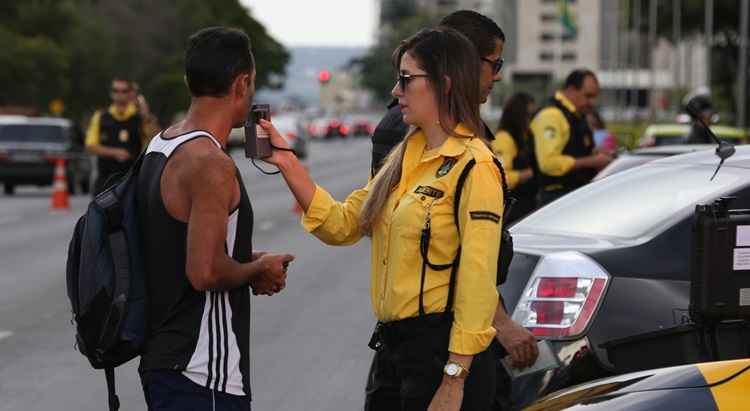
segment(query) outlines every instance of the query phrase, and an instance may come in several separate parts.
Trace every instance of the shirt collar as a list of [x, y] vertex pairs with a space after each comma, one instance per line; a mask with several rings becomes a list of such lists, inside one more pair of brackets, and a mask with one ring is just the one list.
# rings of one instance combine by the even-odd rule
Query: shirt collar
[[[456, 135], [465, 137], [457, 137], [450, 134], [437, 153], [437, 155], [444, 157], [457, 157], [464, 153], [470, 138], [474, 138], [474, 134], [466, 127], [462, 124], [458, 124], [453, 131]], [[410, 163], [415, 161], [418, 162], [424, 152], [426, 144], [426, 136], [423, 131], [419, 129], [415, 129], [409, 135], [407, 149], [404, 161], [407, 162], [407, 158]]]
[[575, 105], [566, 97], [562, 91], [557, 91], [555, 95], [555, 99], [556, 99], [565, 107], [572, 113], [577, 114], [577, 111]]
[[137, 108], [134, 103], [129, 103], [123, 112], [119, 111], [116, 105], [112, 104], [108, 110], [111, 115], [118, 121], [123, 121], [128, 119], [137, 113]]

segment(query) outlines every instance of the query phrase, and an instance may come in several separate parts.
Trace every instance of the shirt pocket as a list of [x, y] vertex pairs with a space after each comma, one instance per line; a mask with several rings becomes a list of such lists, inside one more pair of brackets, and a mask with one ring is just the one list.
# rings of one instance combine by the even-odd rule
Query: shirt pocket
[[401, 237], [407, 241], [412, 241], [418, 245], [421, 239], [422, 231], [425, 226], [426, 218], [428, 211], [430, 216], [430, 240], [428, 256], [431, 263], [440, 265], [451, 263], [455, 257], [457, 245], [457, 232], [454, 220], [452, 199], [445, 195], [439, 198], [432, 197], [418, 192], [410, 192], [404, 199], [406, 208], [401, 211], [410, 213], [408, 217], [401, 219], [399, 226]]

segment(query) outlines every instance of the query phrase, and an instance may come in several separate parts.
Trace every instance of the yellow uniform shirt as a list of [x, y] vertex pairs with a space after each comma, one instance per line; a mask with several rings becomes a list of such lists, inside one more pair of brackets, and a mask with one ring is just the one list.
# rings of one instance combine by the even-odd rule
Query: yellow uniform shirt
[[[455, 292], [454, 319], [450, 337], [449, 351], [459, 354], [472, 355], [484, 351], [496, 334], [491, 322], [499, 299], [495, 285], [500, 238], [502, 207], [502, 194], [499, 171], [493, 163], [491, 151], [480, 138], [449, 137], [439, 149], [425, 154], [426, 138], [420, 130], [407, 137], [407, 148], [402, 164], [401, 180], [390, 196], [372, 232], [371, 260], [371, 301], [377, 320], [388, 322], [417, 316], [422, 260], [419, 250], [421, 232], [429, 208], [432, 231], [428, 257], [433, 264], [451, 264], [461, 243], [462, 251]], [[322, 187], [317, 187], [311, 204], [303, 219], [304, 228], [326, 243], [333, 245], [355, 244], [363, 235], [359, 228], [360, 211], [374, 179], [364, 188], [353, 192], [343, 203], [337, 202]], [[424, 289], [425, 313], [437, 313], [445, 310], [451, 270], [435, 271], [427, 267]], [[476, 164], [469, 174], [464, 186], [459, 213], [461, 233], [460, 239], [453, 218], [454, 193], [458, 178], [467, 162], [476, 158]], [[471, 134], [460, 125], [455, 131], [464, 135]]]
[[[100, 143], [101, 110], [97, 110], [91, 117], [87, 131], [85, 141], [85, 146], [99, 145]], [[137, 107], [133, 104], [128, 104], [123, 112], [119, 112], [114, 104], [109, 106], [108, 111], [116, 121], [123, 121], [127, 120], [138, 113]], [[144, 129], [141, 134], [141, 138], [144, 148], [147, 144], [152, 136], [146, 131], [150, 131], [153, 129], [146, 130], [146, 127], [144, 123]]]
[[495, 138], [491, 143], [492, 150], [501, 162], [503, 166], [506, 176], [508, 188], [509, 190], [513, 190], [518, 185], [520, 177], [520, 170], [514, 169], [513, 166], [514, 161], [518, 154], [518, 148], [512, 136], [506, 130], [500, 130], [495, 134]]
[[[534, 136], [536, 157], [541, 171], [545, 174], [558, 177], [565, 175], [570, 171], [576, 161], [574, 157], [562, 154], [564, 149], [568, 143], [570, 136], [570, 126], [564, 114], [557, 107], [547, 107], [540, 111], [532, 120], [530, 128]], [[555, 99], [559, 100], [571, 113], [576, 113], [575, 107], [559, 90], [555, 95]]]

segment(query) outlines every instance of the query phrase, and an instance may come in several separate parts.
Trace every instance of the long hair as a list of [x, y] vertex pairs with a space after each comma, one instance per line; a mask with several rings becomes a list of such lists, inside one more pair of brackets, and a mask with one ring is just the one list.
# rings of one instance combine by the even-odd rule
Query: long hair
[[[482, 136], [483, 127], [479, 114], [480, 97], [479, 88], [479, 68], [480, 58], [475, 48], [467, 38], [455, 30], [445, 27], [439, 27], [432, 29], [424, 29], [403, 42], [393, 53], [393, 64], [398, 72], [403, 55], [408, 52], [416, 61], [420, 69], [424, 70], [436, 97], [440, 124], [445, 133], [457, 137], [472, 137], [457, 135], [449, 126], [460, 122], [476, 136]], [[371, 234], [374, 223], [378, 218], [391, 192], [401, 179], [402, 163], [411, 131], [404, 140], [393, 150], [376, 176], [361, 213], [360, 227], [364, 233]], [[444, 79], [450, 79], [450, 87]]]
[[520, 92], [512, 95], [504, 105], [501, 116], [498, 129], [506, 131], [510, 134], [519, 149], [524, 145], [524, 138], [529, 128], [531, 115], [528, 108], [529, 104], [534, 102], [533, 97], [526, 93]]

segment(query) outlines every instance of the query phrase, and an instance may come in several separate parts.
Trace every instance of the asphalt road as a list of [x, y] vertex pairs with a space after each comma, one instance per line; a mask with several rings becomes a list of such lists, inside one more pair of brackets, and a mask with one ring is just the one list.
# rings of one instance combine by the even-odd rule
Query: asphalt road
[[[280, 176], [264, 176], [238, 153], [234, 156], [245, 181], [255, 212], [254, 244], [256, 249], [292, 253], [297, 259], [290, 268], [287, 288], [281, 294], [271, 297], [252, 297], [251, 365], [254, 410], [354, 410], [362, 408], [366, 375], [372, 354], [366, 345], [374, 322], [369, 301], [369, 240], [364, 240], [350, 248], [327, 247], [303, 231], [296, 215], [291, 212], [292, 198]], [[103, 371], [95, 371], [74, 348], [74, 333], [66, 291], [64, 270], [68, 243], [76, 220], [84, 211], [88, 197], [73, 197], [71, 213], [49, 214], [49, 188], [21, 187], [14, 197], [0, 196], [0, 410], [106, 410], [106, 387]], [[339, 199], [366, 182], [369, 169], [369, 139], [311, 143], [309, 164], [314, 179]], [[145, 409], [136, 360], [117, 369], [117, 388], [124, 410]]]

